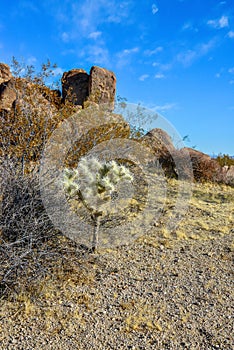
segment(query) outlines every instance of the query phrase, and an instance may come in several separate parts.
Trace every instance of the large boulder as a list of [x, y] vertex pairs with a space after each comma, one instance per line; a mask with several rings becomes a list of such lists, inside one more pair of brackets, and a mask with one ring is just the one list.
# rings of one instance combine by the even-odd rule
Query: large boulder
[[86, 73], [86, 71], [82, 69], [73, 69], [69, 71], [64, 73], [62, 77], [62, 94], [64, 102], [69, 102], [73, 104], [78, 105], [85, 107], [85, 102], [90, 102], [98, 104], [104, 104], [109, 105], [112, 110], [114, 109], [114, 104], [116, 88], [116, 78], [113, 72], [96, 66], [93, 66], [90, 71], [90, 74]]
[[13, 78], [12, 77], [9, 81], [5, 82], [0, 85], [0, 110], [10, 111], [12, 108], [15, 101], [17, 97], [17, 95], [15, 87], [15, 79]]
[[223, 166], [222, 169], [222, 182], [223, 182], [228, 185], [234, 186], [234, 166], [232, 165], [230, 166]]
[[186, 148], [182, 148], [179, 152], [182, 160], [183, 158], [183, 154], [187, 153], [190, 157], [192, 165], [194, 178], [198, 181], [221, 181], [221, 167], [215, 159], [213, 159], [208, 155], [204, 153], [194, 149], [185, 147]]
[[155, 155], [155, 159], [157, 159], [162, 166], [164, 170], [166, 175], [172, 177], [177, 176], [176, 172], [175, 171], [175, 163], [173, 157], [173, 156], [176, 151], [170, 136], [163, 130], [159, 128], [156, 128], [151, 130], [145, 135], [139, 139], [140, 142], [150, 148]]
[[[72, 139], [74, 139], [73, 145], [71, 150], [66, 157], [66, 166], [73, 167], [77, 166], [79, 159], [95, 148], [98, 145], [103, 147], [103, 152], [110, 155], [113, 151], [110, 140], [118, 138], [119, 139], [129, 138], [130, 134], [130, 126], [121, 115], [110, 112], [105, 105], [97, 105], [91, 104], [90, 106], [79, 111], [76, 118], [76, 114], [66, 120]], [[79, 133], [79, 137], [77, 139], [77, 132]]]
[[87, 98], [89, 94], [89, 76], [84, 69], [73, 69], [65, 73], [64, 71], [64, 73], [62, 77], [62, 94], [64, 101], [68, 101], [76, 105], [83, 105], [84, 101], [86, 101]]
[[6, 64], [2, 63], [0, 63], [0, 85], [5, 82], [9, 81], [12, 77], [12, 75], [10, 71], [10, 67]]
[[101, 104], [101, 103], [108, 104], [113, 104], [115, 99], [116, 85], [116, 79], [115, 74], [111, 71], [95, 66], [93, 66], [90, 71], [89, 90], [89, 99], [96, 103]]

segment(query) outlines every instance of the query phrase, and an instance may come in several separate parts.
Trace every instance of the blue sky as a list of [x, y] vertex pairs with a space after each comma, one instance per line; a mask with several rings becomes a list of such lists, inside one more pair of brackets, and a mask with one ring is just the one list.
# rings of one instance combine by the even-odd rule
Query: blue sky
[[13, 55], [20, 61], [22, 57], [27, 64], [39, 65], [48, 59], [58, 65], [57, 75], [72, 68], [83, 68], [88, 72], [93, 64], [113, 70], [117, 78], [117, 94], [125, 98], [132, 103], [139, 103], [158, 112], [171, 123], [182, 137], [188, 135], [190, 140], [186, 145], [210, 154], [227, 153], [234, 156], [234, 0], [221, 1], [211, 0], [161, 0], [155, 1], [143, 0], [133, 1], [101, 0], [97, 1], [91, 0], [76, 1], [72, 0], [30, 0], [1, 0], [0, 25], [0, 61], [10, 64]]

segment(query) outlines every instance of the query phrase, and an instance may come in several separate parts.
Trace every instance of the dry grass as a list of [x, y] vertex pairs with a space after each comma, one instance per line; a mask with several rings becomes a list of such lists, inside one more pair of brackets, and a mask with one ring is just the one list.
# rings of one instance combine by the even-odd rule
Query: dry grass
[[[0, 323], [0, 339], [4, 340], [6, 336], [6, 329], [13, 329], [15, 324], [24, 324], [36, 321], [40, 330], [53, 336], [58, 335], [62, 332], [64, 337], [85, 332], [88, 326], [88, 319], [95, 316], [98, 321], [97, 315], [101, 298], [100, 289], [96, 294], [95, 289], [100, 278], [104, 281], [118, 273], [118, 267], [105, 273], [105, 261], [117, 260], [121, 250], [115, 247], [100, 251], [98, 255], [89, 254], [60, 234], [44, 242], [44, 251], [50, 251], [47, 257], [34, 255], [28, 259], [38, 259], [37, 263], [40, 265], [40, 273], [34, 278], [30, 268], [18, 277], [17, 289], [12, 289], [8, 294], [3, 295], [0, 301], [0, 318], [2, 327]], [[166, 257], [161, 253], [165, 250], [173, 250], [179, 241], [191, 246], [198, 241], [206, 242], [228, 236], [233, 238], [234, 216], [234, 188], [222, 185], [208, 183], [204, 184], [195, 183], [192, 196], [188, 210], [176, 231], [170, 232], [164, 227], [174, 203], [174, 197], [177, 190], [177, 180], [168, 180], [169, 191], [166, 204], [159, 220], [153, 224], [147, 235], [142, 236], [136, 241], [134, 254], [137, 258], [137, 250], [151, 249], [161, 254], [159, 264], [154, 266], [148, 266], [143, 260], [139, 265], [150, 273], [152, 269], [160, 271]], [[158, 305], [149, 303], [145, 298], [135, 296], [131, 299], [125, 299], [119, 292], [117, 288], [112, 297], [112, 304], [119, 303], [119, 318], [122, 324], [121, 333], [126, 334], [156, 334], [170, 331], [170, 327], [173, 327], [173, 322], [169, 322], [166, 316], [168, 312], [167, 306], [160, 302]], [[193, 319], [189, 311], [181, 305], [177, 316], [181, 324], [186, 324]], [[234, 240], [229, 238], [228, 252], [220, 254], [221, 259], [230, 261], [230, 252], [234, 252]], [[120, 268], [130, 266], [135, 263], [131, 259], [131, 246], [129, 252], [119, 264]], [[220, 304], [224, 303], [223, 292], [216, 294]], [[215, 287], [208, 279], [205, 288], [209, 290]], [[211, 274], [217, 272], [215, 267], [212, 263], [209, 267]], [[135, 283], [144, 283], [140, 276], [135, 276]], [[173, 293], [183, 293], [183, 289], [179, 286]], [[172, 268], [170, 272], [172, 276], [178, 272]]]

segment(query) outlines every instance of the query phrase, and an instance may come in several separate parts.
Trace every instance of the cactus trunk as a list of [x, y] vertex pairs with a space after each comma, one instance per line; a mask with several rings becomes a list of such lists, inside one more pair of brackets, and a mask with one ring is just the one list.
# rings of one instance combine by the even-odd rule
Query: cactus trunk
[[95, 215], [94, 218], [94, 227], [93, 236], [92, 247], [92, 251], [95, 252], [97, 251], [98, 242], [99, 238], [98, 236], [100, 224], [100, 220], [101, 216], [99, 215]]

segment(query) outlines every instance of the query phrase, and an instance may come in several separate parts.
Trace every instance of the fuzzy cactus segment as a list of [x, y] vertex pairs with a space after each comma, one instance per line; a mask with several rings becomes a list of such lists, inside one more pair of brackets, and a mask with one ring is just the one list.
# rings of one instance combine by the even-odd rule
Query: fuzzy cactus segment
[[64, 171], [63, 181], [63, 185], [66, 191], [71, 198], [79, 192], [78, 173], [77, 169], [70, 169], [66, 168]]
[[119, 165], [113, 160], [108, 162], [100, 161], [96, 158], [92, 158], [82, 157], [76, 169], [65, 169], [64, 172], [64, 182], [63, 180], [65, 190], [69, 196], [78, 195], [92, 211], [100, 212], [101, 206], [105, 204], [105, 202], [111, 199], [112, 192], [116, 190], [116, 185], [121, 181], [132, 181], [133, 177], [128, 169], [123, 165]]
[[85, 207], [89, 209], [91, 216], [95, 223], [94, 228], [92, 248], [93, 252], [97, 249], [98, 241], [98, 234], [100, 223], [100, 218], [104, 213], [107, 202], [111, 200], [111, 196], [114, 191], [116, 191], [116, 185], [122, 181], [133, 181], [133, 177], [128, 169], [123, 165], [119, 165], [113, 160], [108, 162], [100, 161], [96, 158], [92, 158], [82, 157], [76, 169], [64, 169], [63, 182], [64, 188], [68, 195], [72, 197], [77, 195], [81, 200], [85, 206]]

